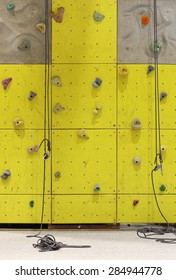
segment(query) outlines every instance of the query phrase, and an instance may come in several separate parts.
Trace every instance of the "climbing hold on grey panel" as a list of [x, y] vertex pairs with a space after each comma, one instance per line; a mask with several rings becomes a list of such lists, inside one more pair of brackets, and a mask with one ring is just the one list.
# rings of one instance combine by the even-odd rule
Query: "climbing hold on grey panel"
[[152, 73], [150, 72], [154, 71], [155, 68], [151, 65], [149, 65], [147, 70], [147, 74]]
[[164, 192], [166, 189], [167, 188], [163, 185], [161, 185], [159, 189], [160, 189], [160, 191]]
[[123, 77], [124, 77], [128, 76], [129, 72], [127, 68], [125, 67], [119, 67], [119, 75]]
[[159, 52], [161, 50], [162, 46], [162, 42], [159, 40], [157, 40], [157, 41], [151, 44], [150, 47], [151, 51], [154, 52]]
[[29, 203], [30, 207], [33, 208], [34, 206], [34, 201], [32, 199]]
[[96, 107], [93, 111], [94, 115], [97, 115], [103, 107], [104, 106], [100, 103], [99, 102], [96, 106]]
[[133, 206], [136, 206], [139, 202], [139, 200], [133, 200]]
[[5, 90], [6, 90], [8, 86], [12, 80], [12, 78], [6, 78], [8, 79], [4, 79], [2, 82], [2, 85]]
[[60, 77], [58, 76], [56, 76], [51, 79], [52, 84], [53, 84], [59, 87], [62, 87], [62, 83]]
[[34, 99], [35, 96], [36, 98], [37, 94], [35, 92], [31, 91], [30, 92], [30, 93], [28, 97], [28, 101], [29, 99], [30, 101]]
[[84, 129], [82, 129], [78, 131], [77, 134], [80, 138], [87, 139], [89, 139], [89, 137], [87, 133], [86, 133]]
[[93, 87], [97, 88], [102, 84], [102, 80], [100, 78], [96, 78], [96, 80], [92, 83]]
[[7, 5], [7, 10], [10, 11], [14, 10], [15, 6], [16, 5], [12, 2], [9, 2]]
[[54, 108], [53, 110], [56, 114], [57, 113], [60, 111], [62, 111], [66, 109], [59, 104], [61, 103], [57, 103]]
[[14, 127], [16, 128], [22, 126], [24, 123], [23, 119], [19, 118], [15, 118], [13, 122]]
[[94, 191], [100, 191], [100, 185], [96, 184], [94, 188]]
[[142, 25], [146, 26], [147, 25], [149, 24], [150, 20], [150, 18], [149, 17], [144, 15], [143, 17], [142, 15], [141, 21]]
[[161, 92], [160, 97], [160, 101], [161, 101], [167, 97], [167, 93], [165, 92]]
[[132, 128], [136, 130], [142, 129], [141, 128], [141, 123], [139, 119], [135, 118], [132, 122]]
[[46, 25], [43, 23], [40, 23], [36, 24], [36, 29], [42, 33], [45, 33], [46, 29]]
[[57, 178], [57, 179], [61, 177], [61, 174], [58, 170], [55, 174], [55, 178]]
[[94, 20], [97, 22], [103, 21], [102, 20], [106, 17], [100, 13], [96, 11], [94, 11], [93, 16]]
[[137, 157], [133, 158], [133, 163], [136, 165], [140, 165], [141, 163], [141, 158], [139, 156], [135, 156]]
[[6, 170], [1, 176], [2, 179], [7, 179], [11, 174], [10, 170]]
[[65, 10], [64, 7], [60, 7], [57, 9], [57, 13], [56, 14], [52, 11], [48, 14], [58, 23], [62, 23], [63, 19], [63, 15]]
[[28, 153], [34, 152], [38, 152], [39, 148], [36, 144], [33, 148], [29, 148], [27, 149]]
[[30, 49], [31, 48], [31, 44], [30, 43], [27, 39], [23, 41], [18, 47], [18, 49], [22, 51], [26, 51]]

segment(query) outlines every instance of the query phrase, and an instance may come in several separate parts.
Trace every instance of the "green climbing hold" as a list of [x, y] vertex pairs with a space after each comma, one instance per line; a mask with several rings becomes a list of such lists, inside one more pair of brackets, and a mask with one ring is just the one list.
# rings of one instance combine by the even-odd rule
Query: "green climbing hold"
[[99, 22], [103, 20], [105, 17], [105, 16], [96, 11], [94, 11], [93, 17], [95, 21]]
[[163, 185], [160, 186], [160, 191], [164, 192], [166, 189], [167, 188]]
[[11, 11], [12, 10], [15, 8], [15, 4], [11, 2], [10, 1], [7, 5], [7, 10]]
[[34, 206], [34, 201], [32, 199], [29, 203], [30, 207], [33, 208]]
[[159, 52], [161, 50], [162, 46], [162, 42], [158, 40], [156, 41], [155, 42], [151, 44], [150, 48], [152, 52]]

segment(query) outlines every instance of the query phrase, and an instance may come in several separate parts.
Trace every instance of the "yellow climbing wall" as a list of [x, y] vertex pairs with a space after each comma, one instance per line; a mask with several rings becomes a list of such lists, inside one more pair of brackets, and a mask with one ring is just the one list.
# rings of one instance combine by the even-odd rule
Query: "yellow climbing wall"
[[[52, 11], [57, 12], [58, 7], [64, 7], [63, 19], [61, 23], [51, 20], [51, 51], [52, 57], [48, 75], [44, 64], [0, 64], [1, 80], [12, 77], [12, 81], [5, 90], [1, 88], [0, 97], [1, 111], [0, 128], [1, 154], [0, 173], [10, 170], [11, 174], [7, 179], [0, 178], [0, 223], [41, 223], [43, 193], [45, 198], [44, 209], [44, 223], [51, 224], [84, 223], [88, 224], [95, 223], [131, 223], [164, 222], [157, 208], [151, 181], [151, 171], [154, 167], [155, 148], [154, 89], [154, 71], [147, 75], [148, 64], [124, 64], [118, 63], [117, 50], [117, 11], [118, 1], [112, 0], [73, 0], [52, 0]], [[176, 121], [175, 96], [176, 84], [173, 77], [176, 70], [175, 65], [159, 65], [160, 85], [161, 92], [168, 92], [168, 97], [160, 102], [161, 116], [161, 139], [163, 147], [163, 176], [159, 171], [154, 173], [155, 189], [160, 207], [169, 222], [175, 222], [175, 193], [176, 189], [175, 178], [176, 163], [175, 158]], [[45, 117], [50, 116], [50, 127], [52, 150], [49, 160], [43, 161], [44, 145], [39, 149], [29, 152], [29, 148], [33, 148], [40, 144], [45, 135]], [[134, 118], [139, 118], [143, 127], [139, 130], [132, 129], [131, 124]], [[51, 81], [53, 77], [59, 77], [62, 85], [58, 87], [52, 83], [47, 86], [46, 76]], [[20, 127], [14, 128], [13, 120], [20, 117], [25, 123]], [[98, 22], [92, 17], [95, 11], [106, 17]], [[97, 78], [102, 79], [102, 84], [96, 88], [92, 85]], [[38, 94], [32, 101], [28, 101], [30, 90]], [[83, 128], [88, 138], [79, 138], [78, 133]], [[125, 68], [129, 71], [127, 76], [121, 76], [119, 69]], [[136, 166], [132, 160], [137, 156], [141, 158], [141, 164]], [[62, 106], [63, 110], [55, 112], [55, 108], [58, 103]], [[45, 95], [49, 96], [49, 113], [47, 109]], [[167, 187], [164, 191], [160, 189], [161, 185]], [[96, 111], [97, 106], [102, 107]]]

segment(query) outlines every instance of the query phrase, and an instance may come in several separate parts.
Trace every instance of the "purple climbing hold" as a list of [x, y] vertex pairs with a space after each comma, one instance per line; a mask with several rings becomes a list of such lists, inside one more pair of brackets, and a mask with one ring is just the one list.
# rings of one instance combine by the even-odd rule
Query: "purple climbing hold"
[[8, 79], [4, 79], [2, 82], [2, 85], [5, 90], [6, 90], [8, 86], [12, 80], [12, 78], [6, 78]]

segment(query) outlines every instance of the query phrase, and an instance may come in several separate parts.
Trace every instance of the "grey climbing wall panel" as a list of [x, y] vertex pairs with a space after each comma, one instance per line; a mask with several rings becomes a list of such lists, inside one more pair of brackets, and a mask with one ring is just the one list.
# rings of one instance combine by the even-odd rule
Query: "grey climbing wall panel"
[[[46, 24], [46, 19], [45, 15], [46, 9], [45, 3], [51, 1], [39, 0], [16, 0], [12, 3], [16, 6], [12, 9], [8, 9], [9, 0], [0, 0], [0, 5], [0, 62], [6, 64], [16, 64], [20, 63], [38, 64], [45, 63], [47, 58], [45, 42], [45, 34], [37, 29], [36, 26], [39, 22], [40, 23]], [[49, 6], [52, 5], [48, 3]]]
[[[153, 29], [154, 21], [153, 10], [154, 0], [118, 0], [118, 16], [119, 20], [118, 37], [118, 63], [152, 63], [153, 61], [153, 53], [150, 48], [151, 45], [154, 41], [154, 34]], [[157, 11], [158, 21], [158, 38], [161, 42], [162, 46], [159, 57], [159, 62], [165, 64], [176, 64], [176, 31], [175, 33], [176, 25], [176, 0], [160, 0]], [[146, 15], [150, 20], [148, 24], [144, 26], [141, 22], [141, 18]]]

